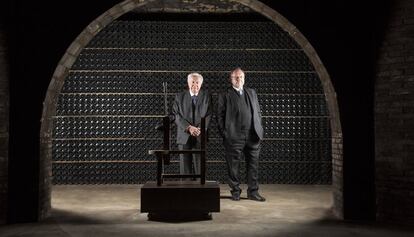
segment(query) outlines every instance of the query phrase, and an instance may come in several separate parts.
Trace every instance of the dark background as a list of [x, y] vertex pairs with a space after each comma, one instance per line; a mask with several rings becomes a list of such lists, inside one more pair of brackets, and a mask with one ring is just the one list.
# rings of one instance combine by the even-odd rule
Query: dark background
[[[344, 201], [345, 217], [351, 219], [373, 219], [375, 215], [375, 202], [374, 175], [375, 167], [374, 144], [374, 123], [373, 114], [375, 66], [379, 43], [381, 42], [383, 25], [387, 18], [387, 11], [389, 4], [385, 1], [376, 1], [372, 3], [364, 1], [334, 0], [285, 0], [275, 1], [261, 1], [273, 8], [293, 23], [310, 42], [316, 50], [330, 75], [337, 94], [344, 140]], [[43, 102], [47, 88], [57, 64], [67, 48], [82, 30], [93, 20], [120, 1], [112, 0], [99, 1], [85, 0], [73, 0], [69, 1], [4, 1], [1, 14], [6, 23], [10, 48], [10, 128], [9, 167], [9, 222], [33, 221], [37, 219], [38, 187], [39, 137]]]

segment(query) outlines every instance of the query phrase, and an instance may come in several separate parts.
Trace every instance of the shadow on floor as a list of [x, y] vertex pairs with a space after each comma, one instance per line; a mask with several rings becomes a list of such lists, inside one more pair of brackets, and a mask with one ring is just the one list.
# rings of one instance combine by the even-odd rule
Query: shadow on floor
[[98, 213], [84, 213], [74, 212], [66, 210], [56, 209], [52, 209], [51, 216], [45, 220], [48, 221], [53, 221], [61, 223], [85, 225], [96, 224], [116, 224], [129, 223], [133, 222], [132, 218], [120, 218], [120, 216], [135, 216], [140, 215], [139, 210], [135, 209], [131, 210], [117, 211], [117, 214], [112, 215], [106, 211], [105, 216], [101, 213], [97, 214]]

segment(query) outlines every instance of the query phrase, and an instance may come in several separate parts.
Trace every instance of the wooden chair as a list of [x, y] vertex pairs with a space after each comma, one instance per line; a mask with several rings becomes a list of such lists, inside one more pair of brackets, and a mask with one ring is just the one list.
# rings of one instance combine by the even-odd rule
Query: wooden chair
[[[204, 185], [206, 181], [206, 127], [205, 118], [201, 118], [201, 140], [200, 149], [188, 150], [174, 150], [170, 149], [170, 120], [168, 116], [163, 117], [163, 149], [159, 150], [149, 150], [149, 155], [155, 155], [157, 159], [157, 175], [156, 179], [158, 187], [162, 185], [165, 178], [200, 178], [200, 184]], [[200, 174], [170, 174], [164, 173], [164, 165], [170, 165], [170, 156], [174, 154], [200, 154]]]

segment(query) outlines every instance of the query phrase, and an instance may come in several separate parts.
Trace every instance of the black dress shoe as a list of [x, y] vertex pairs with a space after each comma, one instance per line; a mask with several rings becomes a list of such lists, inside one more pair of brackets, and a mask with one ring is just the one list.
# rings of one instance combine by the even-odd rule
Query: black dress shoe
[[257, 193], [255, 194], [248, 195], [248, 199], [252, 200], [257, 201], [263, 202], [267, 200], [259, 194]]
[[240, 193], [232, 193], [232, 195], [231, 200], [236, 201], [240, 201]]

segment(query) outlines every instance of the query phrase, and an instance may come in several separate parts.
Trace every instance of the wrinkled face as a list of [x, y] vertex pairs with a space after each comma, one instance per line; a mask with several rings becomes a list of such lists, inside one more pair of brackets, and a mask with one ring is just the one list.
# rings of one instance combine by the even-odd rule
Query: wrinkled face
[[233, 87], [239, 89], [243, 87], [245, 81], [245, 77], [244, 72], [240, 70], [236, 70], [231, 73], [231, 83]]
[[192, 78], [188, 80], [188, 86], [192, 93], [197, 94], [198, 94], [199, 91], [202, 85], [202, 80], [198, 77], [192, 76], [194, 77], [190, 77]]

